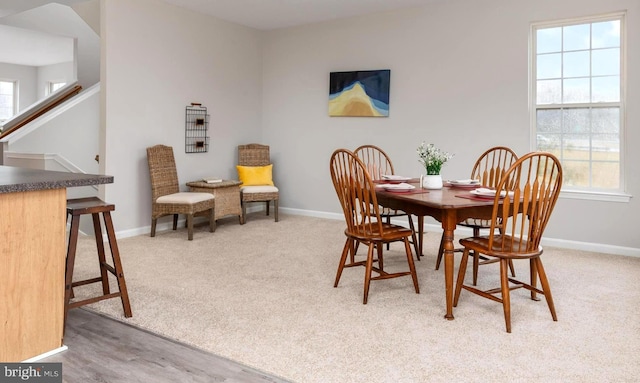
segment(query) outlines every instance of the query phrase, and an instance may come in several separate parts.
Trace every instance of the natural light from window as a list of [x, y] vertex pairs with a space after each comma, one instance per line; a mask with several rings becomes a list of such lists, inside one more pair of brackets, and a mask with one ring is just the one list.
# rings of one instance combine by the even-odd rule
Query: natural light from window
[[11, 118], [15, 115], [16, 108], [15, 95], [15, 89], [16, 85], [14, 81], [0, 81], [0, 122], [3, 122]]
[[623, 56], [622, 13], [588, 20], [570, 21], [533, 25], [532, 63], [533, 105], [532, 127], [535, 139], [534, 149], [552, 152], [561, 160], [564, 174], [563, 188], [576, 191], [623, 192], [622, 154], [623, 118]]

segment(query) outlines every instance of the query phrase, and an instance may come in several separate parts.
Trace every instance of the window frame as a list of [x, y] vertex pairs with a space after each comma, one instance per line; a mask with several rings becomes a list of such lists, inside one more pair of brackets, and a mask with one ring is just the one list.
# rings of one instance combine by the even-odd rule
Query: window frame
[[0, 78], [0, 81], [3, 82], [12, 83], [13, 85], [13, 107], [12, 116], [7, 119], [0, 119], [0, 123], [3, 123], [15, 117], [18, 111], [18, 91], [19, 87], [18, 85], [18, 81], [13, 79]]
[[63, 80], [58, 80], [60, 81], [48, 81], [47, 84], [47, 96], [48, 96], [52, 94], [57, 90], [64, 87], [64, 86], [68, 84]]
[[[627, 80], [626, 65], [626, 47], [627, 43], [626, 18], [626, 12], [616, 12], [607, 14], [532, 23], [530, 29], [529, 59], [530, 139], [530, 147], [532, 151], [537, 151], [537, 110], [552, 109], [561, 110], [577, 107], [599, 107], [615, 105], [620, 107], [619, 156], [619, 164], [620, 170], [619, 189], [606, 190], [593, 188], [571, 188], [564, 187], [560, 197], [575, 199], [583, 199], [618, 202], [629, 202], [631, 196], [626, 193], [625, 161], [626, 153], [626, 84]], [[620, 101], [612, 103], [608, 102], [571, 103], [537, 104], [537, 30], [542, 29], [594, 23], [614, 20], [620, 20]]]

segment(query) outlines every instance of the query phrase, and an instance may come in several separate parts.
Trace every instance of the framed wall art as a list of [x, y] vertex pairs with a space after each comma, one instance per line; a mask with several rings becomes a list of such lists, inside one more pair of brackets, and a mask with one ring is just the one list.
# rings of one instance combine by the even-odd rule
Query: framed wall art
[[389, 100], [390, 70], [369, 70], [365, 71], [331, 72], [330, 77], [329, 102], [329, 116], [374, 117], [388, 117], [389, 113]]

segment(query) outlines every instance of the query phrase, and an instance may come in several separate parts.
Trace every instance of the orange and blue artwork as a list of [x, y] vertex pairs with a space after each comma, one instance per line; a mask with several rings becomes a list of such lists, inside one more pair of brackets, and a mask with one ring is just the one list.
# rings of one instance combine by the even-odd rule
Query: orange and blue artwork
[[368, 70], [366, 71], [330, 72], [330, 79], [329, 104], [329, 116], [389, 117], [389, 100], [390, 70]]

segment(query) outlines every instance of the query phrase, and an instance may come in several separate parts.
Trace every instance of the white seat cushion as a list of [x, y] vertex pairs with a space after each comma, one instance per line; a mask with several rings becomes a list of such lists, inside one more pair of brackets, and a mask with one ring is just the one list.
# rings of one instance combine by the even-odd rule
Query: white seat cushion
[[244, 193], [248, 194], [255, 193], [270, 193], [279, 192], [278, 188], [274, 186], [242, 186], [241, 188], [241, 192]]
[[213, 195], [209, 193], [187, 192], [180, 192], [159, 197], [156, 201], [156, 203], [163, 204], [163, 203], [170, 204], [193, 204], [205, 201], [214, 199]]

